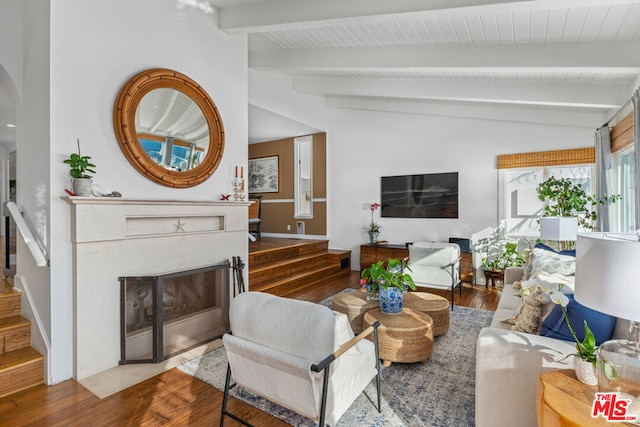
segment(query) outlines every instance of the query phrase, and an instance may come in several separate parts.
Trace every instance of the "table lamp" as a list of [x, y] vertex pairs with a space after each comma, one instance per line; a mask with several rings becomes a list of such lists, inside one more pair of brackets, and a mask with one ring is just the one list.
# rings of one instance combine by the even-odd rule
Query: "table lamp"
[[582, 233], [577, 236], [576, 249], [576, 263], [575, 296], [576, 301], [592, 309], [631, 321], [628, 340], [612, 340], [602, 343], [598, 350], [597, 370], [599, 388], [602, 393], [614, 391], [622, 393], [624, 398], [633, 399], [631, 406], [635, 408], [640, 404], [640, 313], [640, 242], [638, 234], [596, 233]]

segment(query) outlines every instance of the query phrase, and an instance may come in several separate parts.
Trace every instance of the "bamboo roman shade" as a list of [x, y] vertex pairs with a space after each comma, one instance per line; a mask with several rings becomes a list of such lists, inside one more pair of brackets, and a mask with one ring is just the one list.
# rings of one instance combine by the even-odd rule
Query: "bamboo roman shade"
[[621, 151], [629, 147], [633, 144], [633, 131], [634, 127], [633, 112], [627, 115], [627, 116], [614, 126], [611, 128], [611, 152], [613, 153]]
[[505, 169], [531, 167], [558, 166], [562, 165], [595, 163], [595, 147], [588, 147], [586, 148], [535, 152], [500, 155], [497, 156], [497, 165], [498, 169]]

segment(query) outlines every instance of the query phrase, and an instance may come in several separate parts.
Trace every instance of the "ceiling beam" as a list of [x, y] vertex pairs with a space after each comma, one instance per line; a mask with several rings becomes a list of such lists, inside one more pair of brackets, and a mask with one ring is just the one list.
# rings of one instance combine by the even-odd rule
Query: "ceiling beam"
[[267, 31], [280, 31], [304, 28], [315, 28], [334, 25], [378, 22], [399, 19], [423, 19], [444, 16], [460, 15], [472, 12], [492, 13], [499, 10], [514, 12], [525, 10], [542, 10], [603, 5], [635, 3], [639, 0], [458, 0], [431, 0], [427, 2], [423, 0], [326, 0], [322, 1], [312, 0], [271, 0], [223, 7], [219, 9], [219, 28], [230, 33], [249, 33]]
[[584, 108], [609, 109], [618, 107], [626, 102], [629, 96], [627, 85], [600, 85], [596, 84], [582, 85], [519, 83], [502, 82], [498, 83], [465, 81], [437, 81], [425, 80], [360, 78], [356, 79], [340, 78], [305, 77], [300, 76], [293, 79], [293, 89], [300, 92], [329, 95], [365, 96], [431, 100], [437, 100], [528, 105], [577, 107]]
[[249, 53], [249, 67], [263, 70], [278, 69], [286, 72], [300, 69], [309, 70], [330, 70], [334, 69], [366, 71], [403, 69], [410, 68], [414, 70], [435, 69], [478, 68], [494, 70], [502, 68], [567, 68], [606, 69], [616, 68], [625, 69], [629, 72], [640, 72], [640, 55], [633, 55], [629, 52], [640, 52], [640, 39], [630, 41], [604, 41], [514, 45], [448, 46], [385, 47], [379, 48], [293, 49], [270, 51], [255, 51]]
[[492, 120], [556, 125], [585, 127], [593, 129], [601, 125], [610, 116], [608, 111], [595, 109], [590, 110], [567, 108], [556, 108], [532, 106], [521, 106], [517, 108], [502, 104], [485, 104], [450, 102], [434, 101], [423, 101], [403, 99], [341, 96], [326, 96], [327, 107], [349, 109], [416, 114], [468, 118], [482, 120]]

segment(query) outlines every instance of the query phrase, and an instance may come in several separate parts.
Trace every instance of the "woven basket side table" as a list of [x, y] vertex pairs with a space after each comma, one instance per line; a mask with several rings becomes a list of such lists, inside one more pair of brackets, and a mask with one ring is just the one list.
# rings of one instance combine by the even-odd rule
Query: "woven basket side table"
[[367, 328], [377, 320], [381, 321], [378, 329], [379, 339], [379, 356], [383, 361], [384, 366], [389, 366], [394, 362], [405, 363], [426, 362], [433, 352], [433, 321], [427, 314], [406, 307], [400, 314], [386, 314], [377, 309], [369, 310], [364, 316], [363, 328]]
[[333, 297], [332, 302], [332, 306], [333, 310], [346, 314], [353, 330], [356, 335], [363, 331], [363, 318], [365, 313], [374, 308], [379, 308], [379, 301], [367, 301], [366, 296], [366, 292], [343, 292]]
[[437, 295], [426, 292], [406, 292], [404, 296], [404, 307], [410, 308], [424, 313], [430, 316], [433, 321], [433, 335], [436, 336], [444, 335], [448, 332], [450, 323], [450, 307], [448, 299]]

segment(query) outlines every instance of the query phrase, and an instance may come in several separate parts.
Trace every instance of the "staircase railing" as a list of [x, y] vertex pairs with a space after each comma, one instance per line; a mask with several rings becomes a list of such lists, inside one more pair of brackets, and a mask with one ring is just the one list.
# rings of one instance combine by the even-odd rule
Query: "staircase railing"
[[41, 267], [48, 266], [45, 249], [41, 248], [19, 210], [18, 209], [16, 203], [9, 201], [5, 205], [15, 223], [17, 228], [30, 251], [35, 261], [37, 266]]

